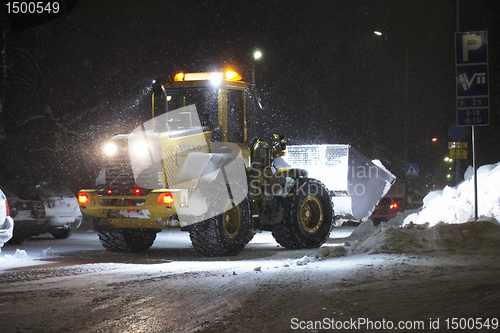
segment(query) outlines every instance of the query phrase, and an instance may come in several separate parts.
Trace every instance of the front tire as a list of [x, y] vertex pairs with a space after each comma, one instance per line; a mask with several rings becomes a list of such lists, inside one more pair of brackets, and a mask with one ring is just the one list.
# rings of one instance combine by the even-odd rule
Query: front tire
[[317, 180], [313, 179], [298, 179], [299, 185], [290, 197], [286, 198], [285, 209], [285, 215], [282, 222], [273, 228], [272, 233], [276, 241], [282, 246], [289, 249], [310, 248], [315, 248], [321, 246], [328, 238], [334, 222], [332, 205], [329, 194], [325, 186]]
[[248, 198], [246, 198], [238, 204], [234, 199], [229, 199], [225, 204], [224, 212], [214, 217], [211, 217], [195, 226], [190, 231], [190, 238], [195, 251], [204, 256], [231, 256], [239, 254], [250, 240], [254, 237], [250, 225], [250, 210]]
[[111, 226], [100, 226], [97, 218], [94, 222], [94, 228], [98, 234], [100, 242], [106, 250], [113, 252], [140, 253], [148, 250], [154, 242], [156, 238], [157, 230], [155, 229], [121, 228], [115, 228]]

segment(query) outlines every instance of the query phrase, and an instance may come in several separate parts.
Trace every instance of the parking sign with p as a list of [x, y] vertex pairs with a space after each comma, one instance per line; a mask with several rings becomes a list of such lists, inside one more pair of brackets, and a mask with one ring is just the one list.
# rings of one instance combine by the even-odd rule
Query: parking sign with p
[[455, 37], [456, 51], [456, 71], [457, 121], [458, 126], [489, 125], [489, 98], [488, 75], [488, 54], [487, 50], [488, 46], [487, 31], [480, 31], [478, 32], [464, 32], [456, 33]]

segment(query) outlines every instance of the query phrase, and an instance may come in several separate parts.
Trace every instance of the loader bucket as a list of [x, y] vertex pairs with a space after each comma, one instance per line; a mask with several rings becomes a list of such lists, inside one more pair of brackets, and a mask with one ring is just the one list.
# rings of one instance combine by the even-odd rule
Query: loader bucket
[[395, 176], [391, 173], [379, 162], [371, 161], [349, 145], [302, 145], [298, 146], [288, 146], [285, 161], [293, 167], [302, 168], [309, 172], [309, 177], [317, 179], [324, 183], [330, 192], [336, 215], [346, 219], [363, 220], [369, 217], [379, 202], [385, 195], [395, 180]]
[[382, 166], [376, 164], [351, 147], [349, 148], [349, 160], [348, 183], [347, 194], [351, 197], [352, 205], [352, 215], [357, 220], [363, 220], [370, 216], [379, 202], [387, 193], [395, 180], [395, 176]]

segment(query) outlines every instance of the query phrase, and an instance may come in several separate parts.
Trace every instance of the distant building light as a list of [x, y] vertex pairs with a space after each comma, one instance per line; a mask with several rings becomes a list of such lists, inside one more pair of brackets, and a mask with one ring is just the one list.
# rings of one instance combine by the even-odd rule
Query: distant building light
[[382, 32], [378, 31], [374, 31], [374, 34], [378, 36], [382, 36]]

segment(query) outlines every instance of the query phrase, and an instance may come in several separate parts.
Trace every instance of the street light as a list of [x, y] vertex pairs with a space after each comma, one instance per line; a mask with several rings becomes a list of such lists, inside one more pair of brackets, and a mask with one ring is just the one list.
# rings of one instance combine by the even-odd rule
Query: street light
[[262, 52], [259, 50], [255, 50], [253, 54], [254, 61], [252, 63], [252, 84], [255, 84], [255, 62], [262, 58]]
[[254, 55], [254, 60], [259, 60], [262, 56], [262, 55], [261, 51], [257, 50], [256, 50], [253, 55]]

